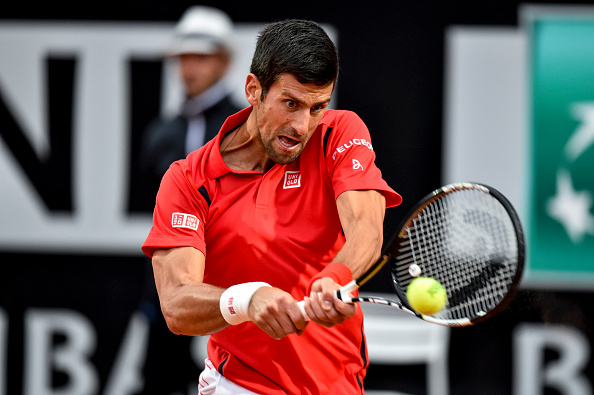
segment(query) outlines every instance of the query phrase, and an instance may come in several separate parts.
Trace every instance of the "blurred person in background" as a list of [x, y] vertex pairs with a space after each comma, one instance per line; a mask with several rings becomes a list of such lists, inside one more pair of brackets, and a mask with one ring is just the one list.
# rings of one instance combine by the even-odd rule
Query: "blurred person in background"
[[[175, 27], [172, 39], [164, 54], [166, 59], [176, 61], [185, 96], [178, 114], [172, 117], [158, 117], [149, 124], [143, 136], [139, 157], [143, 180], [153, 203], [162, 177], [172, 163], [199, 148], [216, 135], [226, 118], [240, 110], [232, 101], [227, 75], [231, 65], [233, 52], [231, 39], [234, 27], [231, 18], [219, 9], [203, 6], [193, 6], [186, 10]], [[151, 334], [145, 367], [145, 394], [169, 395], [174, 394], [186, 395], [189, 387], [195, 390], [197, 380], [190, 355], [191, 337], [173, 335], [168, 329], [161, 313], [151, 265], [149, 261], [147, 265], [145, 290], [140, 307], [150, 321]], [[170, 380], [162, 381], [164, 372], [170, 372]]]
[[232, 102], [230, 85], [227, 76], [231, 65], [233, 53], [231, 40], [234, 26], [230, 17], [219, 9], [203, 6], [193, 6], [184, 13], [175, 28], [173, 39], [165, 53], [166, 58], [174, 58], [178, 63], [179, 75], [184, 88], [185, 98], [177, 115], [173, 117], [155, 119], [148, 127], [144, 134], [140, 155], [140, 166], [151, 184], [151, 190], [156, 194], [162, 177], [172, 162], [183, 158], [189, 153], [199, 148], [216, 135], [221, 125], [228, 116], [237, 112], [241, 109]]

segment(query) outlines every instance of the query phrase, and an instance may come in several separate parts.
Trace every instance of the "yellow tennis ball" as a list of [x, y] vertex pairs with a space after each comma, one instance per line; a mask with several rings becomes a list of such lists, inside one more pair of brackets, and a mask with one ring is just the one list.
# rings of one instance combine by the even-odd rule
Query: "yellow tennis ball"
[[411, 282], [407, 288], [406, 295], [410, 306], [416, 311], [425, 315], [432, 315], [442, 310], [446, 304], [447, 300], [447, 295], [445, 290], [441, 283], [432, 278], [426, 277], [418, 277]]

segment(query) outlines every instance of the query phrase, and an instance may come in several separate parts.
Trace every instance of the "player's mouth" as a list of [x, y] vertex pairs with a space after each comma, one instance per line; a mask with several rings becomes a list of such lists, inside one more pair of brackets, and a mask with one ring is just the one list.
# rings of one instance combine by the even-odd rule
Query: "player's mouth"
[[290, 137], [286, 136], [279, 136], [278, 139], [280, 146], [285, 149], [290, 150], [294, 149], [299, 146], [300, 142], [300, 140], [294, 139]]

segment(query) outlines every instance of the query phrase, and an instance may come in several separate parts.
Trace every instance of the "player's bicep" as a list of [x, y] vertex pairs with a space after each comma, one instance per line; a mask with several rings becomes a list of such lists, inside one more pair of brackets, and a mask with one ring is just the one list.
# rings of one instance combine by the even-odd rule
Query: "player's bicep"
[[152, 260], [156, 286], [160, 297], [165, 297], [175, 292], [176, 289], [184, 285], [202, 283], [204, 275], [205, 261], [205, 255], [199, 250], [192, 247], [178, 247], [167, 249], [159, 249], [154, 252]]
[[370, 231], [375, 232], [382, 230], [386, 205], [384, 196], [376, 190], [350, 190], [340, 194], [337, 199], [337, 207], [340, 220], [347, 239], [358, 231]]

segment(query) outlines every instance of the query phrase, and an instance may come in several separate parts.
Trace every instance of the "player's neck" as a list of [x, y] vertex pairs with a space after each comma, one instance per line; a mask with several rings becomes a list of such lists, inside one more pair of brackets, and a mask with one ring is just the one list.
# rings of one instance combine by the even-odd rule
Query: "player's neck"
[[224, 137], [220, 145], [220, 149], [222, 157], [228, 167], [234, 170], [245, 171], [258, 171], [263, 173], [270, 169], [274, 164], [269, 158], [262, 144], [255, 127], [250, 130], [248, 126], [249, 120], [235, 130]]

